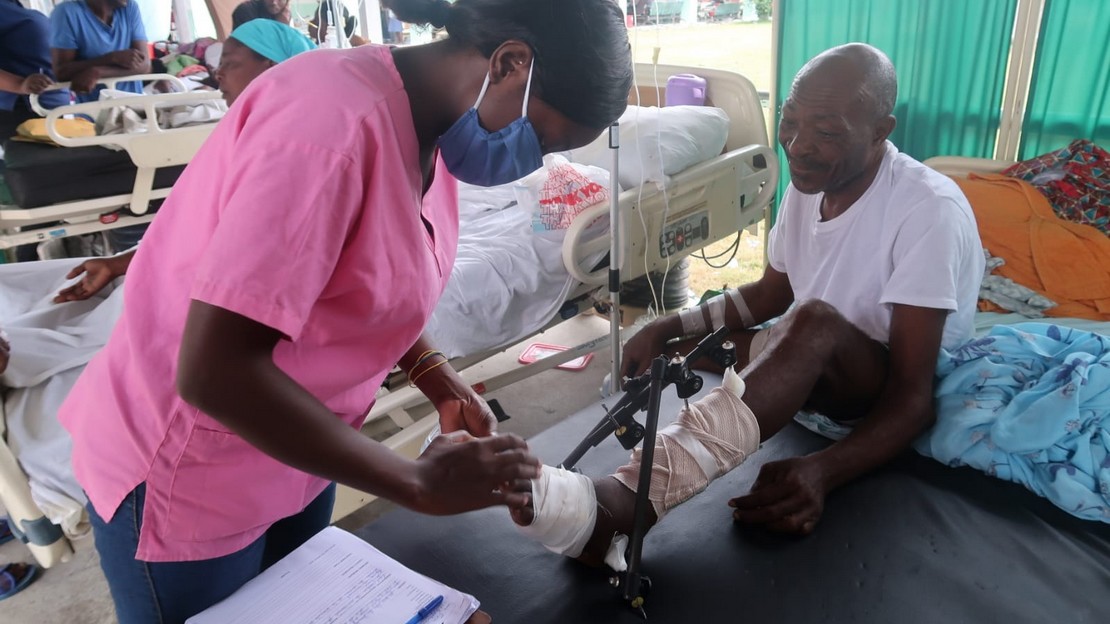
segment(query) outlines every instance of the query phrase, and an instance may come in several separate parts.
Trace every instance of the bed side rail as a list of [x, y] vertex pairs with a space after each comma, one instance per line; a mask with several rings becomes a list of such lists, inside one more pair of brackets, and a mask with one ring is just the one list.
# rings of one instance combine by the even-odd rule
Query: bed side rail
[[[155, 169], [188, 164], [215, 127], [215, 122], [176, 128], [163, 129], [157, 122], [157, 109], [192, 105], [223, 99], [219, 91], [195, 91], [145, 95], [68, 105], [46, 111], [46, 131], [57, 144], [68, 147], [101, 146], [125, 150], [137, 168], [136, 178], [130, 202], [130, 211], [137, 215], [145, 214], [153, 197]], [[83, 137], [65, 137], [57, 130], [57, 120], [68, 114], [84, 114], [95, 118], [100, 112], [117, 107], [126, 107], [143, 111], [146, 117], [141, 130], [132, 133]], [[165, 74], [152, 74], [102, 80], [102, 84], [110, 85], [122, 80], [168, 80], [183, 89], [184, 85], [178, 78]], [[69, 83], [62, 83], [56, 88], [64, 88]], [[36, 98], [32, 98], [33, 106], [38, 106]]]
[[[170, 74], [162, 73], [155, 74], [143, 74], [130, 76], [108, 77], [99, 78], [96, 85], [114, 89], [119, 82], [132, 82], [137, 81], [148, 82], [163, 81], [171, 83], [180, 92], [188, 92], [188, 86], [179, 78]], [[41, 117], [46, 117], [51, 109], [47, 109], [41, 106], [38, 95], [33, 94], [29, 97], [32, 110]], [[71, 88], [71, 82], [54, 83], [43, 92], [60, 90], [67, 90]]]
[[[650, 185], [642, 190], [638, 188], [626, 190], [619, 197], [623, 231], [621, 278], [627, 280], [639, 277], [650, 271], [660, 270], [696, 250], [735, 233], [761, 219], [774, 196], [778, 181], [778, 162], [773, 150], [763, 145], [753, 144], [704, 162], [673, 176], [664, 192]], [[600, 286], [608, 282], [608, 266], [595, 269], [591, 262], [610, 247], [607, 233], [599, 235], [588, 227], [597, 219], [609, 216], [609, 204], [603, 203], [590, 208], [576, 217], [567, 231], [562, 250], [564, 264], [571, 276], [584, 284]]]

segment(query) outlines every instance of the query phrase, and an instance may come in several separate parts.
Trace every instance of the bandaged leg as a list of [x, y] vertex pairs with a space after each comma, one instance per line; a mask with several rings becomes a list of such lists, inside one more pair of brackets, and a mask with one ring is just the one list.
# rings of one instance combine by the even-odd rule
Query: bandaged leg
[[[743, 381], [731, 367], [725, 372], [723, 385], [681, 412], [677, 421], [658, 432], [655, 447], [649, 496], [658, 519], [662, 519], [665, 513], [705, 489], [712, 481], [736, 467], [758, 448], [760, 438], [759, 425], [753, 413], [741, 400], [745, 389]], [[633, 492], [637, 490], [642, 454], [641, 449], [634, 449], [631, 462], [618, 469], [613, 477]]]
[[[758, 424], [752, 412], [741, 400], [744, 390], [743, 380], [731, 369], [726, 372], [723, 385], [681, 412], [677, 421], [657, 433], [649, 498], [658, 520], [666, 512], [706, 488], [711, 481], [738, 465], [758, 447], [760, 437]], [[604, 500], [594, 481], [580, 474], [545, 466], [539, 478], [532, 481], [534, 518], [529, 525], [520, 527], [521, 531], [557, 554], [579, 558], [594, 536], [600, 538], [600, 548], [608, 551], [592, 553], [595, 559], [602, 557], [615, 569], [622, 569], [625, 538], [620, 533], [630, 533], [634, 520], [631, 516], [641, 463], [641, 451], [633, 451], [632, 461], [619, 469], [612, 477], [622, 485], [601, 489], [619, 496], [625, 491], [628, 500]], [[599, 521], [598, 508], [606, 510], [603, 523]]]

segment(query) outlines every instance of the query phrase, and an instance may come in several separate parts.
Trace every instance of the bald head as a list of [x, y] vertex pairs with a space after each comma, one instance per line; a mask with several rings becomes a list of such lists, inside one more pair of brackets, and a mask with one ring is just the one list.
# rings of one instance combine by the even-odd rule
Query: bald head
[[837, 195], [849, 200], [866, 190], [886, 153], [886, 141], [896, 124], [892, 113], [897, 93], [897, 85], [893, 65], [882, 52], [866, 44], [849, 44], [831, 49], [812, 59], [800, 70], [783, 105], [779, 128], [779, 139], [788, 158], [792, 183], [798, 191], [808, 194], [824, 192], [826, 201]]
[[861, 43], [851, 43], [832, 48], [818, 55], [805, 64], [796, 76], [791, 89], [792, 94], [799, 89], [833, 87], [851, 93], [856, 93], [860, 103], [864, 105], [873, 119], [880, 119], [892, 115], [897, 96], [897, 80], [894, 67], [890, 60], [883, 52], [872, 46]]

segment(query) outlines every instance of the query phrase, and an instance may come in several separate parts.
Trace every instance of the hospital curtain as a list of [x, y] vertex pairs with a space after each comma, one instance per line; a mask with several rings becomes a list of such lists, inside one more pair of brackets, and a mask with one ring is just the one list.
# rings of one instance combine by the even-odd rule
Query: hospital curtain
[[[1017, 0], [780, 0], [778, 17], [779, 41], [774, 125], [794, 77], [807, 60], [827, 48], [850, 42], [866, 42], [881, 49], [892, 59], [898, 75], [899, 91], [895, 112], [898, 124], [890, 139], [904, 152], [920, 160], [937, 155], [992, 157], [995, 146]], [[780, 150], [784, 173], [780, 191], [784, 190], [788, 176]]]
[[1067, 146], [1073, 139], [1086, 138], [1110, 148], [1110, 60], [1110, 3], [1105, 0], [1048, 0], [1045, 9], [1024, 123], [1019, 158], [1026, 159]]

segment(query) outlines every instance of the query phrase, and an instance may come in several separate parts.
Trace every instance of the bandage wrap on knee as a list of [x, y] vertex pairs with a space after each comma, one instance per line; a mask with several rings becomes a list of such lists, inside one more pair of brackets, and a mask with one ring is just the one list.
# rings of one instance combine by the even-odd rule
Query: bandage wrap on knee
[[[753, 413], [742, 400], [745, 388], [743, 380], [730, 368], [726, 371], [723, 385], [682, 411], [677, 421], [658, 432], [655, 446], [649, 497], [659, 520], [668, 511], [706, 488], [709, 483], [737, 466], [758, 448], [760, 438], [759, 425]], [[614, 478], [633, 491], [637, 490], [641, 459], [641, 449], [634, 449], [631, 462], [618, 469]]]
[[529, 526], [517, 526], [521, 533], [540, 542], [550, 551], [570, 557], [579, 557], [591, 535], [596, 521], [597, 503], [593, 482], [586, 476], [559, 468], [544, 465], [540, 476], [532, 481], [532, 500], [534, 519]]

